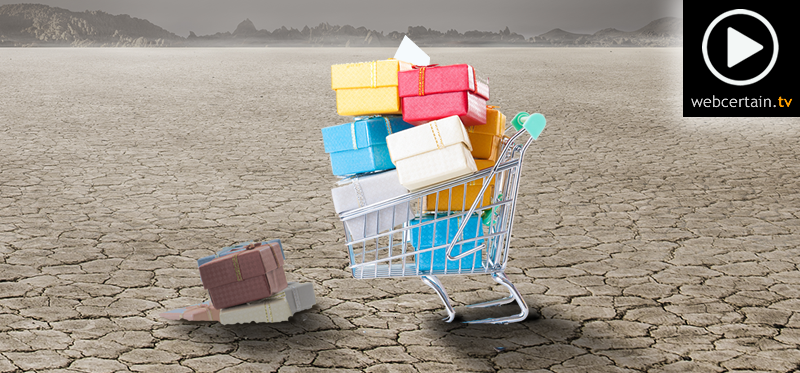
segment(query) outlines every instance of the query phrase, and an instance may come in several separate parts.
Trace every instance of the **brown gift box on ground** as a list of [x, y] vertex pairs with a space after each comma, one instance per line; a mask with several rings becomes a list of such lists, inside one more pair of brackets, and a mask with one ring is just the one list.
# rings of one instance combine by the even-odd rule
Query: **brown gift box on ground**
[[264, 245], [249, 245], [246, 250], [215, 259], [199, 267], [200, 274], [204, 287], [208, 290], [213, 306], [218, 309], [226, 308], [265, 298], [284, 290], [288, 286], [283, 267], [284, 263], [280, 245], [276, 242], [271, 242]]
[[471, 126], [466, 127], [473, 148], [471, 153], [474, 159], [482, 159], [496, 161], [502, 146], [502, 141], [505, 131], [506, 116], [493, 106], [487, 106], [487, 121], [485, 125]]
[[[466, 189], [466, 201], [464, 204], [464, 187], [461, 185], [452, 188], [453, 197], [448, 207], [449, 190], [445, 190], [438, 193], [438, 206], [436, 198], [437, 194], [430, 194], [425, 197], [424, 211], [444, 211], [469, 210], [472, 204], [478, 196], [484, 179], [479, 179], [468, 183]], [[478, 204], [478, 208], [491, 204], [491, 198], [494, 193], [494, 187], [495, 179], [493, 176], [489, 185], [483, 195], [482, 202]], [[480, 170], [494, 166], [495, 161], [475, 159], [476, 167]]]

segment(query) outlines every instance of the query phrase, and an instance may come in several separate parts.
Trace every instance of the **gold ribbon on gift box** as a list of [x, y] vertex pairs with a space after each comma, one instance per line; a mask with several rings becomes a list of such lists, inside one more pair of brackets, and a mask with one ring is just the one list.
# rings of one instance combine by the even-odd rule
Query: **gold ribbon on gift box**
[[432, 65], [422, 66], [412, 65], [412, 69], [418, 69], [418, 96], [425, 96], [425, 76], [426, 68], [431, 67], [435, 67], [439, 64], [430, 64]]
[[238, 257], [238, 253], [232, 257], [232, 262], [234, 266], [234, 270], [236, 274], [237, 279], [237, 283], [243, 280], [239, 264]]
[[389, 136], [390, 135], [393, 134], [390, 121], [388, 118], [384, 117], [382, 118], [384, 119], [387, 128], [387, 132]]
[[353, 150], [357, 150], [358, 149], [357, 144], [356, 131], [355, 126], [355, 122], [351, 122], [350, 124], [351, 132], [351, 136], [352, 140]]
[[352, 180], [352, 185], [355, 191], [359, 207], [363, 207], [366, 206], [366, 199], [360, 184], [357, 177]]
[[[240, 251], [233, 255], [231, 260], [234, 266], [234, 270], [237, 278], [237, 282], [244, 281], [242, 276], [240, 267], [238, 257], [243, 251]], [[256, 248], [262, 246], [263, 243], [259, 242], [260, 243], [252, 243], [244, 246], [244, 251], [251, 250]]]
[[267, 320], [267, 322], [272, 322], [273, 320], [272, 312], [270, 303], [266, 301], [265, 306], [265, 313]]
[[444, 146], [441, 134], [440, 134], [437, 121], [435, 120], [431, 122], [430, 123], [430, 127], [435, 141], [438, 149], [444, 149]]
[[[242, 251], [240, 251], [233, 256], [232, 261], [234, 265], [234, 269], [236, 273], [237, 278], [237, 282], [243, 281], [243, 277], [242, 276], [238, 259], [239, 253], [240, 255]], [[252, 243], [244, 247], [244, 251], [251, 250], [256, 248], [262, 246], [261, 242], [257, 243]]]
[[423, 96], [425, 91], [424, 87], [425, 79], [425, 73], [426, 67], [421, 67], [419, 68], [418, 81], [418, 94], [419, 96]]
[[273, 313], [271, 308], [271, 304], [270, 300], [273, 299], [283, 299], [286, 297], [285, 292], [281, 292], [281, 293], [269, 298], [265, 301], [265, 315], [267, 319], [267, 322], [273, 322], [274, 320]]
[[372, 89], [377, 87], [377, 60], [375, 61], [371, 61], [370, 63], [371, 77], [371, 85]]

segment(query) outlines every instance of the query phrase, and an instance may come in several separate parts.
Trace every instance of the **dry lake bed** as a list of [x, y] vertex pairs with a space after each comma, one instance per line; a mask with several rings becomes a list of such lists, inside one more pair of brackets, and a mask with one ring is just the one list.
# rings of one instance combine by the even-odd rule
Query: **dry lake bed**
[[[471, 325], [441, 322], [444, 312], [435, 294], [417, 278], [357, 280], [350, 275], [342, 225], [334, 214], [330, 191], [335, 182], [319, 129], [349, 121], [335, 112], [335, 94], [330, 88], [330, 65], [392, 57], [393, 49], [0, 49], [0, 371], [302, 372], [322, 370], [379, 372], [452, 371], [555, 372], [790, 372], [800, 370], [800, 119], [681, 118], [682, 49], [427, 49], [435, 64], [469, 63], [490, 80], [491, 102], [510, 117], [519, 111], [542, 112], [549, 125], [527, 154], [508, 273], [532, 309], [527, 321], [508, 325]], [[281, 324], [223, 325], [162, 320], [158, 313], [206, 299], [194, 260], [235, 242], [275, 238], [283, 240], [288, 280], [314, 283], [318, 305]], [[463, 305], [502, 296], [504, 289], [485, 275], [443, 277], [457, 310], [466, 319], [513, 313], [513, 307], [469, 311]]]

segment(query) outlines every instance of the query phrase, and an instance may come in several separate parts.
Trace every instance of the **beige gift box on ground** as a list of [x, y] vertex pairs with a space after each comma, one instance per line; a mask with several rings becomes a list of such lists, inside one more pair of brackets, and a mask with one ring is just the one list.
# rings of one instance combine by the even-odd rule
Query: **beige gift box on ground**
[[290, 282], [285, 290], [267, 298], [231, 308], [219, 309], [214, 308], [210, 301], [182, 308], [161, 313], [160, 317], [171, 320], [206, 321], [218, 321], [224, 324], [248, 323], [252, 322], [263, 323], [271, 323], [287, 321], [289, 317], [298, 312], [309, 309], [316, 303], [316, 301], [312, 283], [304, 283]]
[[410, 190], [415, 190], [436, 184], [448, 180], [476, 172], [477, 168], [471, 153], [472, 147], [466, 130], [458, 116], [452, 116], [433, 121], [391, 135], [386, 138], [391, 158], [397, 169], [400, 184]]
[[223, 324], [234, 324], [255, 322], [258, 323], [273, 323], [286, 321], [297, 312], [311, 308], [316, 302], [313, 287], [311, 283], [303, 283], [291, 282], [284, 291], [262, 300], [234, 307], [223, 309], [220, 313], [220, 322]]

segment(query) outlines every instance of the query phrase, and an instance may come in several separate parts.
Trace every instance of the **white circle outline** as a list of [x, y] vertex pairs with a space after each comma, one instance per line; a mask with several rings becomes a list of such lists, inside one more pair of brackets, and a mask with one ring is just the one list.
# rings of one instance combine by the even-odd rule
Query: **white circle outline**
[[[725, 12], [713, 20], [705, 32], [702, 45], [702, 51], [705, 62], [712, 74], [722, 81], [731, 85], [742, 86], [752, 84], [764, 78], [771, 70], [776, 62], [778, 53], [778, 42], [776, 33], [773, 27], [764, 17], [757, 13], [746, 9], [736, 9]], [[733, 15], [747, 15], [757, 19], [768, 28], [772, 38], [774, 48], [772, 58], [767, 68], [760, 74], [753, 78], [745, 80], [734, 80], [726, 77], [717, 71], [712, 65], [708, 56], [707, 47], [708, 39], [713, 28], [722, 20]]]

